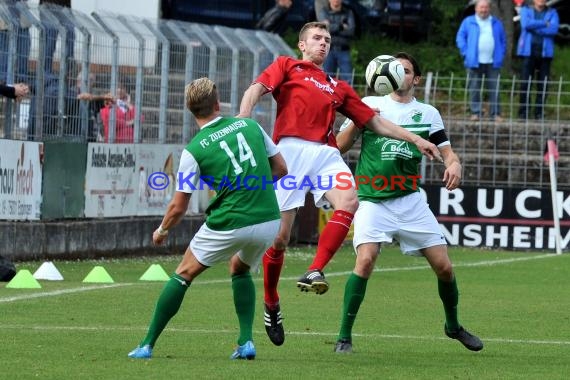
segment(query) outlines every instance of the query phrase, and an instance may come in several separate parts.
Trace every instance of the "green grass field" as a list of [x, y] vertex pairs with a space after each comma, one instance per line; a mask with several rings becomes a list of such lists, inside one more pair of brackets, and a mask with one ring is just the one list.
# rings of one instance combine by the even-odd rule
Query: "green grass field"
[[[484, 350], [476, 354], [443, 335], [444, 318], [435, 278], [424, 259], [402, 256], [396, 247], [387, 247], [377, 263], [378, 267], [368, 286], [368, 291], [355, 325], [354, 355], [339, 355], [332, 352], [338, 329], [345, 281], [355, 261], [350, 247], [344, 247], [325, 271], [332, 287], [326, 295], [299, 293], [294, 282], [305, 270], [313, 255], [313, 248], [298, 248], [288, 251], [280, 288], [287, 342], [281, 347], [274, 347], [265, 336], [262, 318], [262, 275], [255, 275], [258, 302], [254, 334], [257, 354], [255, 361], [233, 361], [229, 359], [237, 338], [237, 322], [233, 309], [227, 265], [220, 265], [205, 272], [189, 289], [181, 309], [158, 341], [152, 360], [133, 360], [125, 356], [143, 337], [162, 284], [137, 280], [151, 264], [160, 263], [169, 274], [177, 266], [179, 256], [89, 261], [54, 261], [65, 281], [41, 281], [42, 289], [10, 289], [0, 284], [1, 379], [8, 379], [251, 379], [274, 378], [359, 379], [568, 379], [570, 367], [570, 255], [505, 252], [456, 248], [451, 250], [460, 289], [460, 321], [485, 342]], [[81, 281], [95, 265], [102, 265], [114, 279], [114, 284], [86, 284]], [[29, 262], [17, 264], [18, 269], [36, 270], [42, 262]]]

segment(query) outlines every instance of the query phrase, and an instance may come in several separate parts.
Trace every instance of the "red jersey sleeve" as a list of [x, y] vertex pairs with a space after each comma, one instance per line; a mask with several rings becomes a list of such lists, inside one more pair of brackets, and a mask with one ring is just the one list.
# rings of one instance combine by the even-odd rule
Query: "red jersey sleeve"
[[339, 112], [347, 117], [352, 120], [359, 129], [363, 129], [365, 125], [375, 114], [373, 110], [361, 100], [360, 96], [356, 93], [352, 87], [346, 83], [343, 83], [344, 86], [345, 96], [344, 102], [340, 108], [339, 106]]
[[271, 92], [276, 88], [283, 82], [286, 77], [287, 69], [287, 60], [290, 60], [290, 57], [280, 56], [272, 63], [255, 79], [253, 83], [259, 83], [263, 85]]

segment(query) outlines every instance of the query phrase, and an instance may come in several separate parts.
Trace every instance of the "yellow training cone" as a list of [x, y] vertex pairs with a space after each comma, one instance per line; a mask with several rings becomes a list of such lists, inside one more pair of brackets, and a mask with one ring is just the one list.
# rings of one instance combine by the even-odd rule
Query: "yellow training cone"
[[24, 270], [19, 270], [12, 280], [6, 285], [6, 288], [15, 288], [13, 289], [22, 288], [26, 288], [30, 289], [35, 288], [42, 288], [41, 284], [35, 279], [29, 270], [22, 269]]
[[139, 279], [141, 281], [166, 281], [170, 280], [168, 275], [165, 271], [160, 264], [152, 264], [146, 271]]
[[95, 266], [84, 279], [83, 282], [86, 283], [114, 283], [114, 281], [107, 271], [101, 266]]

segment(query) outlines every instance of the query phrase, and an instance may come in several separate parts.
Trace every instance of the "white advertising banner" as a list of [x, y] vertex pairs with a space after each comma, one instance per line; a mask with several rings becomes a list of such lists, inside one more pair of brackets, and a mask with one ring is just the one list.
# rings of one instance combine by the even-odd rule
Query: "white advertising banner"
[[40, 220], [42, 197], [42, 174], [41, 157], [43, 153], [43, 143], [8, 140], [0, 140], [0, 219], [5, 220]]
[[85, 189], [85, 217], [120, 217], [137, 215], [137, 196], [138, 174], [136, 166], [135, 144], [115, 144], [89, 143], [88, 147]]
[[[442, 232], [449, 244], [470, 247], [481, 247], [532, 250], [554, 250], [556, 237], [553, 219], [552, 195], [550, 189], [532, 188], [522, 188], [478, 187], [466, 186], [450, 191], [440, 186], [428, 185], [422, 189], [430, 206], [442, 228]], [[556, 193], [558, 215], [561, 233], [561, 248], [567, 250], [570, 245], [570, 191], [562, 190]]]
[[172, 198], [176, 190], [176, 180], [180, 157], [185, 145], [140, 144], [136, 144], [136, 160], [138, 173], [137, 178], [137, 215], [141, 216], [148, 215], [164, 215], [166, 207]]

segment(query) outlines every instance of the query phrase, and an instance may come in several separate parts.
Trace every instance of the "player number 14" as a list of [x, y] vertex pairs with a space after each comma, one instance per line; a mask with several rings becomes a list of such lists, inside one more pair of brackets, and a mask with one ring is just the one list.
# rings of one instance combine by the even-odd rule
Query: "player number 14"
[[239, 164], [234, 154], [230, 149], [226, 141], [222, 140], [219, 144], [221, 148], [225, 151], [229, 158], [234, 168], [235, 175], [239, 175], [243, 172], [243, 168], [239, 165], [245, 161], [249, 161], [252, 167], [256, 167], [256, 162], [251, 149], [242, 133], [236, 133], [237, 140], [239, 153]]

